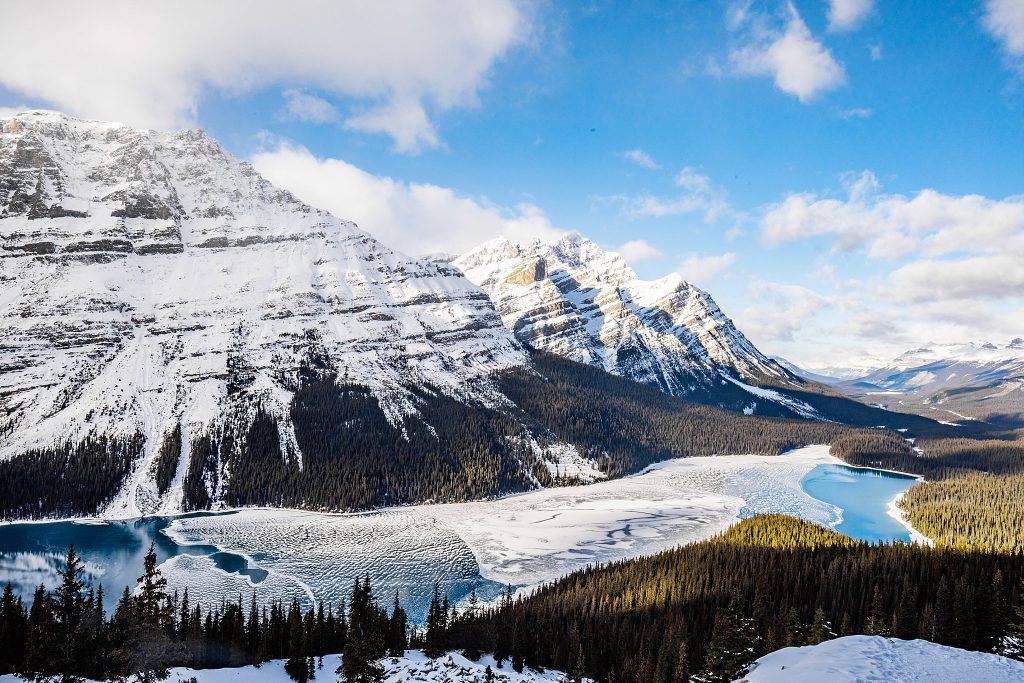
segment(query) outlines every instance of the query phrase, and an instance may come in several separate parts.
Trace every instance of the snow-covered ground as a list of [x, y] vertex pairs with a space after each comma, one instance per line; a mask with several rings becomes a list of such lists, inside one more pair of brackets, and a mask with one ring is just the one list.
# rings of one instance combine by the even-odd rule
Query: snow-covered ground
[[[385, 670], [385, 683], [483, 683], [486, 667], [490, 665], [495, 675], [494, 680], [499, 683], [552, 683], [565, 681], [564, 673], [551, 670], [540, 673], [527, 669], [521, 674], [515, 672], [506, 660], [503, 668], [498, 668], [492, 658], [484, 657], [478, 662], [473, 662], [453, 652], [435, 660], [428, 659], [420, 651], [408, 651], [405, 657], [382, 660]], [[194, 678], [199, 683], [287, 683], [291, 680], [284, 670], [284, 660], [274, 660], [258, 666], [216, 669], [203, 669], [173, 668], [167, 683], [176, 683]], [[323, 658], [323, 668], [317, 670], [317, 681], [336, 681], [335, 671], [340, 664], [340, 655], [330, 655]], [[11, 674], [0, 676], [0, 683], [20, 683], [21, 679]]]
[[760, 658], [743, 680], [749, 683], [1018, 683], [1024, 680], [1024, 663], [990, 654], [962, 650], [921, 640], [909, 641], [872, 636], [857, 635], [835, 639], [813, 646], [782, 649]]
[[554, 579], [586, 565], [649, 554], [718, 534], [739, 518], [762, 512], [784, 512], [827, 525], [840, 521], [840, 509], [806, 495], [799, 482], [817, 464], [840, 462], [829, 455], [827, 446], [812, 446], [777, 457], [741, 455], [679, 459], [658, 464], [635, 476], [583, 486], [546, 489], [490, 501], [395, 508], [361, 514], [327, 514], [275, 509], [247, 509], [224, 515], [176, 517], [166, 531], [180, 545], [210, 545], [248, 557], [250, 565], [268, 571], [266, 580], [253, 584], [248, 577], [221, 571], [209, 559], [178, 556], [162, 564], [173, 586], [188, 586], [194, 598], [219, 600], [221, 595], [249, 594], [255, 586], [259, 598], [311, 595], [328, 600], [340, 600], [356, 576], [369, 573], [379, 593], [388, 596], [397, 589], [412, 611], [427, 600], [435, 579], [455, 598], [465, 594], [477, 583], [486, 595], [496, 593], [500, 585], [530, 586]]

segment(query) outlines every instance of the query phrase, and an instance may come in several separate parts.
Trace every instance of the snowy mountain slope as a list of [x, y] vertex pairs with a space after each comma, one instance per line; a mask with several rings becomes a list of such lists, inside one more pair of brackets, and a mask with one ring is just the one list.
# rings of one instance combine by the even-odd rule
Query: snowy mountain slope
[[992, 654], [963, 650], [922, 640], [910, 641], [873, 636], [855, 635], [829, 640], [814, 646], [784, 648], [761, 657], [742, 680], [746, 683], [906, 683], [927, 681], [931, 683], [1015, 683], [1024, 680], [1024, 663]]
[[958, 345], [931, 345], [905, 352], [885, 365], [859, 377], [833, 385], [849, 395], [888, 404], [891, 409], [909, 410], [944, 421], [961, 423], [967, 420], [982, 420], [1009, 426], [1024, 425], [1024, 339], [1015, 339], [1003, 346], [987, 342]]
[[[521, 346], [506, 332], [485, 294], [448, 265], [410, 259], [386, 247], [354, 225], [306, 205], [262, 179], [248, 164], [236, 160], [201, 131], [158, 133], [115, 124], [83, 121], [52, 112], [29, 112], [0, 121], [0, 459], [97, 435], [144, 436], [144, 453], [111, 508], [126, 516], [179, 509], [189, 449], [198, 436], [234, 424], [244, 431], [258, 406], [274, 415], [285, 451], [302, 464], [287, 409], [302, 373], [332, 373], [369, 388], [393, 422], [417, 409], [408, 387], [418, 387], [489, 405], [504, 401], [484, 379], [490, 373], [528, 363]], [[181, 451], [169, 491], [160, 496], [153, 479], [160, 442], [181, 425]]]
[[[535, 243], [523, 246], [498, 237], [451, 261], [490, 295], [505, 324], [521, 341], [535, 348], [598, 367], [618, 375], [650, 384], [674, 396], [735, 400], [737, 393], [749, 412], [757, 411], [756, 404], [783, 406], [784, 413], [813, 417], [814, 410], [798, 401], [762, 392], [752, 392], [747, 382], [801, 386], [801, 380], [754, 347], [706, 293], [674, 274], [655, 281], [644, 281], [615, 253], [607, 252], [579, 234], [572, 234], [553, 244]], [[729, 386], [722, 377], [741, 381]]]

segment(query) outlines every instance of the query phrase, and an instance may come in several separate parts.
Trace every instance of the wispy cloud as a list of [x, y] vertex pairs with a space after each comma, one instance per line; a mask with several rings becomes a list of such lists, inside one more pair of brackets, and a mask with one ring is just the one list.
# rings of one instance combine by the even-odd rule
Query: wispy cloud
[[676, 271], [685, 279], [699, 285], [703, 285], [709, 282], [716, 276], [729, 268], [736, 261], [736, 254], [731, 252], [716, 255], [712, 255], [691, 253], [685, 256]]
[[338, 111], [332, 104], [317, 96], [297, 89], [288, 89], [281, 92], [284, 100], [284, 105], [277, 115], [279, 119], [294, 120], [320, 124], [338, 121], [341, 117]]
[[861, 26], [864, 21], [874, 8], [874, 0], [829, 0], [828, 17], [828, 27], [830, 31], [836, 32], [853, 30]]
[[662, 168], [648, 153], [641, 149], [634, 149], [621, 153], [622, 158], [646, 169], [655, 170]]

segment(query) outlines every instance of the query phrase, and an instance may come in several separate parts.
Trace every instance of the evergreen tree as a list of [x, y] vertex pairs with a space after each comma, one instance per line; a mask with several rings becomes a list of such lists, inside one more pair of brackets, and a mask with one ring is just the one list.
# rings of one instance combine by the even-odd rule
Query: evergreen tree
[[387, 646], [388, 654], [394, 657], [400, 657], [404, 655], [406, 644], [407, 614], [402, 607], [399, 600], [398, 591], [396, 590], [394, 597], [391, 613], [388, 624]]
[[296, 598], [291, 604], [288, 616], [288, 649], [289, 655], [284, 668], [290, 678], [298, 683], [307, 683], [310, 673], [307, 661], [306, 643], [300, 606]]
[[738, 601], [734, 596], [727, 604], [716, 611], [711, 638], [705, 656], [703, 669], [694, 679], [700, 683], [730, 683], [743, 675], [754, 658], [754, 635], [750, 620], [742, 618], [738, 613], [736, 607]]
[[812, 645], [820, 643], [833, 638], [837, 635], [832, 631], [831, 625], [827, 619], [824, 610], [819, 606], [815, 611], [814, 619], [808, 635], [807, 643]]
[[864, 632], [868, 635], [872, 635], [889, 636], [889, 620], [885, 612], [883, 598], [879, 586], [876, 584], [874, 588], [869, 615], [865, 625]]
[[382, 627], [383, 621], [373, 597], [369, 576], [367, 574], [362, 582], [357, 578], [354, 582], [349, 601], [348, 632], [341, 665], [337, 671], [345, 683], [375, 683], [382, 680], [384, 671], [377, 661], [385, 655], [384, 635]]
[[8, 582], [5, 587], [0, 602], [0, 675], [20, 671], [25, 649], [25, 644], [28, 627], [28, 618], [21, 598], [15, 595], [12, 584]]
[[175, 612], [174, 607], [166, 588], [167, 580], [158, 569], [155, 548], [152, 544], [144, 558], [144, 573], [139, 579], [138, 595], [133, 597], [128, 592], [127, 587], [116, 612], [120, 641], [112, 653], [113, 669], [122, 676], [134, 676], [139, 683], [149, 683], [166, 679], [169, 675], [168, 667], [180, 661], [184, 656], [184, 649], [170, 637], [174, 630]]

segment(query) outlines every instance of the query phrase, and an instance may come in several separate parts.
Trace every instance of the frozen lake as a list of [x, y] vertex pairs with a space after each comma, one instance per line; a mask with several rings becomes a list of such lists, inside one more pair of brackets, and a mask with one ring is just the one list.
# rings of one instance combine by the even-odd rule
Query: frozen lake
[[102, 582], [113, 599], [140, 574], [142, 556], [151, 541], [156, 543], [161, 565], [173, 589], [188, 586], [192, 599], [210, 603], [257, 594], [257, 600], [301, 598], [336, 601], [346, 595], [354, 577], [369, 573], [379, 596], [388, 600], [396, 590], [414, 618], [422, 618], [435, 580], [454, 600], [465, 596], [474, 586], [486, 598], [495, 597], [505, 584], [526, 588], [590, 564], [648, 554], [717, 534], [738, 519], [762, 512], [783, 512], [821, 523], [870, 541], [910, 538], [905, 527], [887, 514], [887, 503], [914, 480], [840, 465], [825, 446], [812, 446], [776, 457], [740, 455], [681, 459], [658, 464], [635, 476], [585, 486], [546, 489], [490, 501], [404, 507], [359, 514], [327, 514], [275, 509], [255, 509], [139, 520], [8, 524], [0, 526], [0, 582], [9, 580], [25, 595], [42, 580], [56, 582], [55, 569], [68, 543], [74, 543], [87, 562], [92, 583]]

